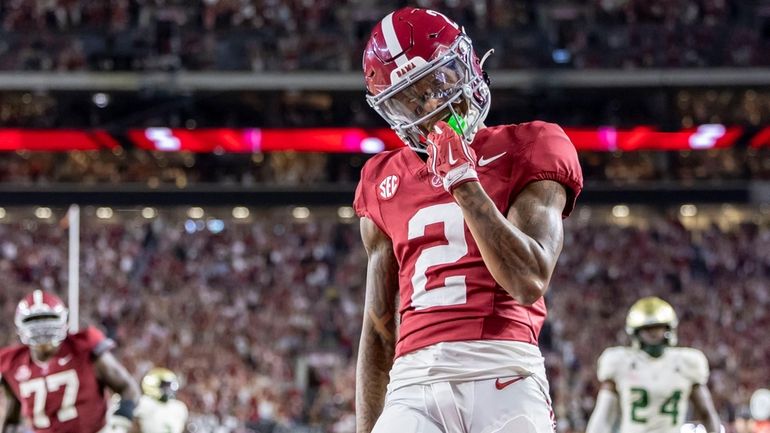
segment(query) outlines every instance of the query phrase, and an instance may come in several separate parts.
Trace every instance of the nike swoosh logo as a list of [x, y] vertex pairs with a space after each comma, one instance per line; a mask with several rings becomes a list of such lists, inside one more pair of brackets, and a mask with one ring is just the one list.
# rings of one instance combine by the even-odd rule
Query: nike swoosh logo
[[479, 160], [478, 163], [479, 166], [485, 166], [498, 159], [507, 153], [508, 152], [503, 152], [499, 154], [489, 158], [488, 159], [482, 156]]
[[529, 376], [520, 376], [504, 382], [501, 382], [500, 378], [496, 379], [495, 385], [496, 389], [501, 390], [510, 385], [520, 381], [528, 377]]
[[68, 356], [58, 359], [57, 363], [58, 361], [59, 366], [63, 366], [70, 362], [73, 356], [69, 355]]
[[448, 158], [449, 160], [449, 164], [452, 165], [453, 165], [459, 161], [453, 157], [453, 155], [451, 145], [448, 150], [449, 152]]

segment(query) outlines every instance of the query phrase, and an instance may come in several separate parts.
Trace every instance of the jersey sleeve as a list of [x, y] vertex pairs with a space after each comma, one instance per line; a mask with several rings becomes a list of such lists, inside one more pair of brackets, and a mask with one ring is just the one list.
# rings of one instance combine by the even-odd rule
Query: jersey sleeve
[[582, 190], [583, 184], [583, 177], [576, 149], [561, 127], [555, 124], [539, 121], [522, 125], [529, 140], [528, 147], [523, 165], [515, 164], [513, 169], [520, 172], [512, 174], [518, 179], [516, 183], [523, 187], [532, 182], [543, 180], [551, 180], [562, 184], [567, 192], [567, 201], [562, 216], [567, 217], [573, 210], [578, 196]]
[[91, 353], [94, 358], [98, 357], [108, 351], [114, 349], [115, 345], [114, 341], [106, 337], [103, 332], [96, 328], [91, 326], [76, 334], [76, 340], [78, 343], [78, 347], [83, 350]]
[[620, 366], [620, 362], [623, 355], [619, 349], [620, 348], [608, 348], [600, 356], [597, 363], [597, 377], [600, 382], [604, 382], [610, 380], [615, 381]]
[[5, 348], [0, 350], [0, 383], [3, 383], [4, 377], [7, 373], [6, 373], [10, 368], [10, 353], [9, 349]]
[[365, 163], [361, 171], [361, 178], [356, 188], [353, 205], [354, 210], [359, 217], [367, 218], [373, 221], [382, 232], [387, 233], [381, 213], [375, 187], [375, 178], [378, 170], [377, 166], [382, 160], [378, 154]]
[[364, 187], [365, 179], [363, 169], [362, 170], [361, 179], [356, 187], [354, 199], [353, 203], [353, 207], [357, 215], [361, 217], [371, 218], [368, 207], [366, 203], [366, 198], [364, 192]]
[[688, 348], [683, 351], [684, 359], [684, 373], [694, 384], [703, 385], [707, 384], [710, 372], [707, 358], [700, 350]]
[[151, 409], [149, 400], [149, 396], [142, 395], [139, 400], [136, 406], [133, 414], [135, 419], [143, 420], [148, 417], [149, 412]]
[[189, 410], [186, 404], [183, 402], [179, 400], [174, 400], [179, 408], [180, 415], [179, 415], [184, 424], [185, 423], [186, 423], [189, 417]]

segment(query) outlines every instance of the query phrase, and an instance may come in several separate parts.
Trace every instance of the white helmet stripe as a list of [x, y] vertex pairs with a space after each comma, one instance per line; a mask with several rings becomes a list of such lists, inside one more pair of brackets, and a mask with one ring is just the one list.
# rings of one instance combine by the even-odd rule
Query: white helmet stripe
[[[381, 21], [382, 32], [389, 52], [392, 57], [394, 57], [402, 53], [403, 49], [401, 46], [394, 28], [393, 15], [393, 11]], [[394, 58], [398, 67], [403, 66], [408, 60], [405, 55]]]
[[39, 306], [43, 305], [43, 293], [42, 291], [38, 289], [33, 291], [33, 305], [35, 306]]

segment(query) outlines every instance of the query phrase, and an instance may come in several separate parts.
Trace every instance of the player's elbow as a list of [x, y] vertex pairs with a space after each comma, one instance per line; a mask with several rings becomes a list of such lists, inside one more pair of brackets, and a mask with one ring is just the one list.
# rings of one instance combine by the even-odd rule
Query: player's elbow
[[513, 297], [516, 302], [522, 305], [529, 306], [534, 304], [544, 295], [547, 288], [547, 282], [540, 278], [533, 277], [531, 278], [521, 278], [519, 277], [504, 286], [505, 290]]
[[527, 283], [523, 288], [519, 297], [521, 299], [516, 299], [519, 303], [526, 306], [530, 306], [534, 304], [543, 297], [548, 283], [545, 283], [540, 280], [532, 280]]

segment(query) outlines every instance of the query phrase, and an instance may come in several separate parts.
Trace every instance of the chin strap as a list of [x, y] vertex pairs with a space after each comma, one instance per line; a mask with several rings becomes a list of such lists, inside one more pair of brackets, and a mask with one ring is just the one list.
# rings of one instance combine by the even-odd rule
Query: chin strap
[[483, 69], [484, 64], [490, 55], [494, 53], [495, 50], [494, 49], [490, 49], [483, 55], [480, 61], [480, 68]]

